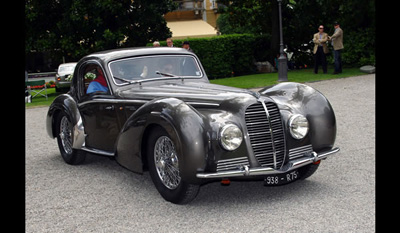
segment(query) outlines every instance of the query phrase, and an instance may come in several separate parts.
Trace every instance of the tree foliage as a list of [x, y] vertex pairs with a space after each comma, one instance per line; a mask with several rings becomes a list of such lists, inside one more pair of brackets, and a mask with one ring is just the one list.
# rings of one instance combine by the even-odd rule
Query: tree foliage
[[171, 36], [171, 31], [166, 26], [166, 22], [163, 16], [166, 13], [173, 10], [175, 6], [172, 0], [78, 0], [25, 0], [26, 54], [32, 50], [39, 51], [48, 51], [61, 50], [62, 54], [77, 59], [91, 52], [122, 47], [143, 46], [148, 42], [154, 40], [164, 39]]
[[[338, 21], [345, 33], [344, 38], [344, 44], [345, 50], [344, 59], [349, 58], [346, 62], [352, 62], [364, 60], [374, 61], [375, 52], [361, 52], [366, 49], [365, 44], [372, 46], [369, 50], [374, 50], [375, 40], [375, 0], [366, 0], [362, 1], [356, 0], [282, 0], [283, 39], [284, 43], [288, 50], [295, 53], [295, 55], [300, 56], [312, 46], [310, 42], [313, 34], [317, 32], [317, 28], [321, 24], [325, 26], [325, 31], [330, 35], [334, 33], [333, 22]], [[223, 17], [217, 22], [222, 34], [242, 33], [271, 34], [271, 46], [272, 54], [277, 54], [279, 46], [279, 36], [278, 5], [276, 0], [219, 0], [218, 2], [227, 6], [222, 12]], [[363, 38], [356, 36], [362, 34]], [[247, 30], [250, 26], [252, 31]], [[308, 47], [303, 45], [308, 43]]]

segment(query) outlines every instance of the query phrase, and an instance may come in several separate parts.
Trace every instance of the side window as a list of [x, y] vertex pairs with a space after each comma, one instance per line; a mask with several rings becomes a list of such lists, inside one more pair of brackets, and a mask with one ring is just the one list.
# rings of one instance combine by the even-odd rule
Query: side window
[[88, 63], [80, 68], [79, 79], [80, 80], [81, 94], [83, 96], [87, 94], [96, 93], [110, 94], [109, 86], [108, 85], [104, 72], [100, 66], [98, 64], [94, 63]]

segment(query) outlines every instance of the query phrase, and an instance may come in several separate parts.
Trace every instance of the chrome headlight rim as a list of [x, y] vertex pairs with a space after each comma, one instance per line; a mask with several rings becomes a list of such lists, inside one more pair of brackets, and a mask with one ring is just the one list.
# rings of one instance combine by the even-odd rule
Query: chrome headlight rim
[[309, 129], [309, 124], [307, 119], [304, 115], [300, 114], [293, 114], [293, 115], [289, 117], [288, 126], [289, 124], [289, 130], [291, 135], [294, 139], [298, 139], [298, 140], [302, 139], [307, 136]]
[[[233, 151], [239, 148], [241, 144], [243, 141], [243, 133], [241, 129], [235, 124], [231, 123], [229, 123], [221, 127], [219, 134], [219, 142], [221, 146], [221, 147], [228, 151]], [[235, 138], [232, 137], [232, 133], [233, 133], [237, 134]]]

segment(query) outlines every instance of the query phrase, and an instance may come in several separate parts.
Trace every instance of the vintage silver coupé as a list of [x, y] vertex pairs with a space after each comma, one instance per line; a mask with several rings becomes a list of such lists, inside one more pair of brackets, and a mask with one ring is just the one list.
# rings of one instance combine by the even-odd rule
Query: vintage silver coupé
[[[70, 91], [57, 97], [49, 108], [47, 118], [47, 131], [51, 138], [56, 138], [63, 159], [69, 164], [78, 164], [83, 162], [87, 152], [114, 157], [119, 164], [134, 172], [139, 173], [148, 170], [159, 193], [168, 201], [181, 204], [189, 202], [195, 198], [201, 185], [209, 181], [215, 181], [239, 179], [249, 180], [262, 179], [265, 185], [281, 185], [311, 176], [318, 168], [321, 160], [340, 150], [334, 147], [336, 133], [336, 122], [334, 112], [328, 100], [318, 91], [304, 84], [288, 82], [265, 88], [259, 92], [211, 84], [198, 58], [195, 54], [179, 48], [131, 48], [99, 52], [89, 55], [81, 59], [76, 66], [73, 76]], [[104, 90], [87, 93], [88, 86], [102, 77]]]

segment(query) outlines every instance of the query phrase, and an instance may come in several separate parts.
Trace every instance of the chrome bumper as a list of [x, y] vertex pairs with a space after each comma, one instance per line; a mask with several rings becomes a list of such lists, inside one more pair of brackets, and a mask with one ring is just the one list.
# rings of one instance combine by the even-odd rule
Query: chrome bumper
[[251, 168], [248, 166], [243, 166], [235, 170], [223, 171], [219, 172], [207, 173], [197, 173], [196, 176], [198, 178], [227, 178], [232, 177], [251, 176], [255, 176], [277, 174], [286, 173], [290, 171], [304, 166], [318, 161], [326, 158], [330, 155], [338, 152], [341, 150], [337, 147], [329, 151], [324, 152], [320, 153], [312, 152], [312, 156], [299, 158], [294, 160], [290, 161], [279, 170], [274, 169], [269, 167], [259, 167]]

